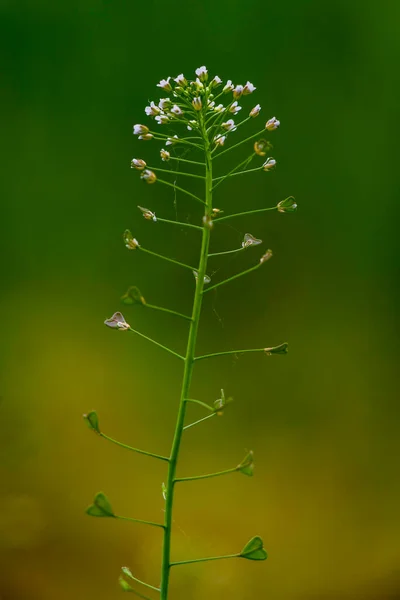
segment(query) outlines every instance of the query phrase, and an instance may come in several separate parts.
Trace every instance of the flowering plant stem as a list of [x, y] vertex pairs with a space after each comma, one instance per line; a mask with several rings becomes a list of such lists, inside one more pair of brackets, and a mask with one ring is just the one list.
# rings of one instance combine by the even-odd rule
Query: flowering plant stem
[[[183, 432], [186, 409], [186, 400], [189, 396], [195, 355], [196, 342], [199, 325], [203, 294], [204, 280], [206, 273], [210, 236], [210, 230], [205, 223], [203, 228], [200, 258], [192, 311], [192, 319], [189, 332], [186, 353], [184, 360], [184, 370], [180, 398], [180, 402], [175, 430], [169, 462], [166, 493], [163, 550], [162, 555], [161, 580], [160, 599], [168, 600], [168, 593], [171, 563], [170, 559], [171, 545], [172, 521], [176, 469]], [[201, 116], [201, 128], [203, 136], [206, 168], [205, 169], [205, 216], [211, 213], [212, 207], [212, 163], [211, 150], [202, 115]]]

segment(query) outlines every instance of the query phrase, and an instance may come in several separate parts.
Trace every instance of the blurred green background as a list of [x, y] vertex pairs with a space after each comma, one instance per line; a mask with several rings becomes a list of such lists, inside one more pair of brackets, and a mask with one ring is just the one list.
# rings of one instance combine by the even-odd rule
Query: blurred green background
[[[255, 132], [266, 118], [276, 115], [283, 125], [270, 136], [279, 168], [273, 173], [237, 178], [219, 188], [215, 204], [229, 213], [274, 204], [292, 194], [300, 205], [296, 215], [269, 213], [215, 228], [213, 247], [217, 250], [236, 247], [246, 231], [264, 240], [275, 256], [264, 268], [209, 295], [204, 306], [198, 352], [291, 343], [287, 357], [248, 355], [207, 360], [196, 367], [191, 396], [212, 402], [223, 387], [236, 401], [225, 415], [186, 432], [180, 464], [181, 475], [198, 474], [235, 466], [250, 447], [256, 454], [256, 476], [251, 480], [239, 475], [182, 485], [177, 493], [173, 554], [176, 559], [235, 552], [255, 533], [263, 536], [270, 560], [259, 565], [240, 560], [188, 566], [173, 573], [171, 598], [252, 600], [373, 599], [400, 598], [399, 439], [396, 340], [398, 277], [397, 231], [398, 215], [398, 80], [400, 4], [396, 2], [300, 1], [139, 2], [91, 0], [16, 2], [3, 0], [1, 7], [2, 114], [2, 153], [1, 284], [0, 481], [0, 600], [120, 599], [116, 582], [121, 565], [128, 564], [137, 576], [158, 584], [161, 532], [130, 523], [91, 519], [83, 513], [97, 491], [104, 490], [119, 514], [153, 520], [162, 519], [165, 465], [112, 446], [86, 430], [81, 414], [97, 408], [104, 432], [127, 443], [165, 454], [170, 450], [182, 372], [179, 361], [131, 334], [116, 333], [103, 326], [103, 320], [122, 308], [130, 325], [183, 352], [187, 326], [170, 316], [122, 306], [118, 299], [130, 284], [139, 286], [149, 302], [188, 312], [195, 282], [178, 268], [125, 250], [120, 235], [128, 226], [144, 246], [193, 263], [198, 253], [198, 234], [144, 221], [135, 206], [147, 206], [166, 218], [199, 220], [198, 208], [180, 195], [175, 209], [173, 191], [160, 185], [146, 186], [130, 168], [131, 157], [158, 160], [159, 142], [142, 143], [132, 137], [132, 124], [147, 121], [143, 110], [149, 99], [159, 99], [158, 80], [184, 72], [189, 77], [203, 63], [220, 78], [256, 84], [257, 93], [243, 102], [247, 110], [260, 101], [263, 116], [237, 137]], [[215, 260], [215, 282], [254, 263], [257, 248], [237, 258]], [[227, 156], [226, 169], [247, 154], [243, 149]], [[191, 406], [190, 416], [199, 418], [204, 413]]]

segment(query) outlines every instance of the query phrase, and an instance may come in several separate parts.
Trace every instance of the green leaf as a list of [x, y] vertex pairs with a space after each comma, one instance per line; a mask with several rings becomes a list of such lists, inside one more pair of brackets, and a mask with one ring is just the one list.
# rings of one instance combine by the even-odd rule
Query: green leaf
[[108, 499], [103, 492], [98, 492], [95, 497], [93, 504], [87, 508], [86, 513], [91, 516], [100, 517], [111, 517], [116, 518], [116, 516], [113, 512], [111, 505]]
[[289, 343], [285, 342], [276, 347], [266, 348], [264, 348], [264, 352], [269, 356], [273, 354], [287, 354], [288, 352], [288, 344]]
[[256, 561], [261, 560], [267, 560], [267, 554], [263, 546], [263, 541], [259, 536], [255, 536], [248, 542], [240, 553], [240, 557], [247, 559]]
[[134, 286], [130, 286], [123, 296], [121, 297], [121, 301], [125, 304], [129, 305], [138, 304], [145, 305], [146, 301], [138, 287]]
[[99, 423], [98, 416], [96, 411], [91, 411], [87, 414], [84, 414], [83, 417], [88, 427], [92, 430], [99, 434], [101, 433], [100, 429], [99, 428]]
[[243, 460], [238, 466], [237, 469], [242, 473], [248, 476], [253, 476], [254, 472], [254, 468], [253, 451], [249, 451], [248, 453]]
[[287, 212], [295, 212], [297, 208], [297, 204], [294, 197], [291, 196], [279, 202], [277, 206], [278, 211], [282, 213]]

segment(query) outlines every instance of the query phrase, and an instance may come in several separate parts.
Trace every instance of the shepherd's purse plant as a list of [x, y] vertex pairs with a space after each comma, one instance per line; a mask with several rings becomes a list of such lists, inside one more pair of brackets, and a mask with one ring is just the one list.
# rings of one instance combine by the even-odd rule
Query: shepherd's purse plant
[[[170, 309], [149, 304], [137, 287], [130, 287], [121, 299], [124, 304], [138, 304], [149, 309], [163, 311], [186, 321], [189, 328], [185, 354], [181, 355], [176, 351], [132, 328], [119, 311], [104, 322], [110, 328], [121, 331], [129, 331], [153, 343], [182, 362], [183, 372], [179, 406], [171, 450], [168, 456], [134, 448], [111, 438], [102, 431], [96, 410], [83, 415], [89, 428], [103, 438], [128, 450], [143, 454], [166, 463], [167, 475], [162, 487], [165, 504], [164, 523], [159, 523], [121, 516], [115, 513], [108, 498], [100, 491], [86, 513], [92, 516], [127, 520], [159, 528], [163, 533], [160, 585], [152, 585], [137, 578], [128, 567], [122, 567], [119, 582], [122, 590], [150, 600], [143, 592], [156, 594], [162, 600], [168, 600], [171, 573], [179, 566], [206, 561], [237, 558], [259, 561], [267, 559], [262, 539], [258, 536], [252, 537], [241, 550], [221, 556], [186, 559], [171, 557], [171, 542], [175, 488], [188, 481], [199, 480], [237, 472], [249, 476], [253, 475], [253, 452], [249, 452], [238, 465], [216, 473], [183, 477], [177, 474], [177, 469], [182, 437], [186, 430], [223, 413], [230, 400], [222, 390], [219, 398], [211, 404], [192, 398], [191, 385], [193, 370], [198, 362], [220, 356], [259, 352], [267, 356], [287, 354], [287, 343], [267, 347], [215, 352], [202, 355], [196, 355], [196, 342], [199, 326], [203, 297], [211, 291], [261, 267], [273, 256], [270, 249], [264, 250], [253, 266], [222, 281], [212, 282], [208, 272], [208, 262], [217, 256], [243, 252], [262, 244], [261, 240], [246, 232], [240, 247], [219, 252], [210, 252], [210, 240], [213, 232], [218, 233], [219, 225], [232, 219], [276, 210], [281, 213], [294, 212], [297, 206], [293, 197], [288, 197], [275, 205], [233, 214], [226, 214], [212, 203], [217, 189], [226, 179], [259, 171], [270, 172], [276, 167], [276, 160], [266, 154], [273, 147], [262, 135], [267, 136], [279, 127], [280, 123], [275, 117], [269, 118], [259, 131], [231, 145], [227, 145], [239, 128], [259, 117], [261, 106], [257, 104], [249, 110], [247, 117], [237, 122], [233, 119], [243, 111], [238, 100], [246, 101], [256, 88], [249, 81], [244, 85], [234, 85], [229, 79], [224, 85], [218, 76], [210, 78], [205, 66], [195, 70], [196, 78], [191, 82], [182, 74], [173, 79], [169, 77], [156, 85], [168, 96], [147, 106], [144, 113], [156, 123], [154, 127], [140, 124], [134, 125], [133, 132], [142, 141], [157, 140], [164, 146], [160, 151], [161, 166], [150, 166], [141, 158], [132, 159], [131, 166], [147, 184], [161, 184], [174, 188], [175, 194], [184, 194], [190, 202], [198, 202], [203, 208], [204, 214], [200, 223], [179, 222], [157, 216], [153, 210], [139, 206], [143, 217], [155, 225], [159, 223], [174, 227], [188, 228], [201, 237], [198, 264], [192, 266], [155, 252], [143, 246], [128, 229], [123, 233], [123, 241], [128, 250], [147, 253], [183, 268], [194, 281], [195, 288], [191, 316]], [[215, 176], [214, 165], [225, 154], [242, 145], [250, 148], [252, 153], [225, 174]], [[164, 174], [182, 178], [202, 180], [204, 184], [204, 195], [198, 195], [166, 178]], [[186, 412], [190, 404], [200, 405], [206, 412], [206, 416], [194, 422], [186, 423]], [[261, 164], [249, 169], [253, 160], [257, 161], [261, 158]], [[167, 133], [161, 132], [159, 128], [174, 128]]]

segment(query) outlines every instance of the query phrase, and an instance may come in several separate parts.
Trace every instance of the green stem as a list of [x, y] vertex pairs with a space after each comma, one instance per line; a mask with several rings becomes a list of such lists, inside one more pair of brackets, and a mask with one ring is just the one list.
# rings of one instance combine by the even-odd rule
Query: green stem
[[185, 399], [185, 402], [195, 403], [205, 408], [210, 411], [214, 412], [214, 409], [206, 403], [196, 399]]
[[243, 144], [266, 132], [266, 131], [265, 127], [264, 129], [243, 140], [221, 152], [217, 154], [218, 157]]
[[271, 207], [259, 209], [237, 213], [220, 217], [213, 219], [213, 223], [219, 222], [233, 218], [243, 216], [260, 213], [268, 211], [277, 210], [276, 206], [272, 207]]
[[[202, 303], [202, 295], [204, 284], [204, 277], [206, 273], [208, 252], [210, 237], [210, 229], [205, 225], [203, 230], [199, 264], [192, 313], [192, 321], [190, 327], [184, 364], [184, 369], [176, 427], [171, 450], [166, 489], [165, 516], [165, 525], [162, 556], [161, 579], [161, 600], [167, 600], [168, 596], [171, 562], [170, 558], [173, 515], [174, 489], [177, 464], [182, 438], [187, 402], [191, 384], [196, 343]], [[204, 124], [203, 114], [199, 113], [199, 117], [204, 146], [206, 169], [205, 194], [206, 198], [205, 217], [212, 211], [212, 161], [210, 148]]]
[[212, 413], [214, 414], [207, 415], [207, 416], [200, 419], [185, 426], [183, 429], [186, 430], [198, 424], [215, 416], [216, 416], [216, 413]]
[[225, 176], [218, 177], [213, 180], [215, 181], [219, 181], [217, 180], [225, 179], [229, 177], [240, 175], [247, 173], [256, 172], [254, 171], [259, 171], [264, 168], [261, 165], [260, 167], [249, 169], [243, 171], [231, 173]]
[[155, 167], [150, 167], [152, 166], [148, 167], [147, 168], [153, 171], [158, 171], [168, 173], [174, 175], [181, 175], [195, 178], [204, 180], [206, 178], [203, 176], [185, 172], [175, 171], [174, 171], [170, 169], [166, 169]]
[[157, 222], [162, 222], [170, 224], [172, 224], [180, 226], [192, 228], [202, 231], [204, 229], [200, 226], [188, 223], [180, 222], [166, 219], [157, 217]]
[[160, 254], [147, 249], [141, 246], [138, 246], [138, 250], [139, 249], [144, 252], [156, 257], [161, 258], [167, 261], [177, 265], [188, 269], [192, 271], [197, 269], [193, 267], [184, 263], [182, 263], [166, 256]]
[[225, 175], [221, 177], [215, 178], [214, 181], [218, 178], [218, 183], [216, 183], [213, 187], [213, 191], [227, 178], [237, 171], [240, 167], [244, 166], [248, 167], [247, 166], [252, 160], [255, 155], [255, 153], [254, 153], [250, 155], [250, 156], [240, 163]]
[[127, 517], [116, 515], [115, 516], [116, 519], [123, 520], [138, 523], [144, 524], [164, 529], [164, 525], [162, 524], [157, 523], [149, 521], [138, 519]]
[[183, 318], [183, 319], [191, 321], [191, 317], [178, 312], [173, 310], [158, 306], [146, 303], [146, 304], [142, 305], [147, 308], [151, 308], [151, 309], [160, 311], [175, 315], [176, 316]]
[[171, 563], [171, 566], [174, 566], [190, 564], [204, 562], [219, 560], [225, 559], [238, 558], [240, 557], [240, 554], [230, 554], [232, 555], [228, 555], [213, 557], [209, 557], [189, 560], [179, 561]]
[[183, 482], [190, 481], [206, 479], [220, 476], [233, 473], [238, 471], [237, 467], [229, 469], [223, 471], [214, 473], [196, 476], [192, 476], [183, 478], [175, 478], [175, 483], [179, 482]]
[[217, 283], [212, 286], [206, 288], [203, 292], [203, 294], [232, 281], [240, 277], [257, 269], [261, 266], [261, 263], [258, 263], [258, 264], [229, 278], [226, 279], [221, 282]]
[[168, 462], [170, 458], [153, 453], [132, 447], [116, 440], [101, 432], [99, 435], [105, 439], [125, 449], [141, 454]]
[[194, 194], [185, 189], [178, 186], [173, 183], [157, 178], [158, 182], [171, 187], [184, 193], [193, 198], [199, 202], [203, 204], [205, 204], [205, 202], [200, 198]]
[[179, 157], [170, 156], [169, 160], [174, 160], [191, 164], [199, 165], [204, 167], [205, 165], [205, 163], [200, 162], [187, 159], [186, 159]]
[[207, 256], [210, 257], [208, 258], [222, 255], [230, 254], [246, 250], [248, 248], [244, 247], [241, 247], [233, 250], [225, 251], [215, 253], [211, 253]]
[[194, 361], [198, 361], [210, 358], [215, 357], [226, 355], [240, 354], [247, 353], [260, 352], [264, 352], [265, 354], [265, 348], [259, 348], [255, 349], [246, 349], [229, 351], [225, 351], [208, 354], [196, 357], [195, 357]]
[[154, 344], [163, 349], [169, 353], [181, 359], [182, 360], [186, 360], [183, 356], [179, 354], [167, 347], [149, 337], [134, 329], [130, 327], [129, 330], [133, 332], [147, 340], [152, 342]]

